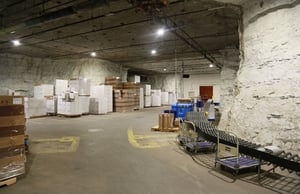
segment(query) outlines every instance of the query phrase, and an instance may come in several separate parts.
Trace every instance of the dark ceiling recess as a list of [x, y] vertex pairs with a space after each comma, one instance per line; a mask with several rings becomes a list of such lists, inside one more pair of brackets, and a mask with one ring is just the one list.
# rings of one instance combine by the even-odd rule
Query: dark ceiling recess
[[[0, 53], [21, 54], [34, 57], [48, 57], [54, 59], [72, 58], [77, 59], [90, 56], [90, 52], [97, 52], [96, 58], [106, 59], [126, 66], [135, 72], [164, 73], [171, 73], [175, 71], [174, 58], [176, 52], [176, 60], [185, 62], [184, 69], [187, 74], [200, 72], [205, 73], [217, 72], [221, 66], [223, 53], [239, 48], [238, 28], [240, 15], [240, 10], [235, 7], [222, 3], [210, 0], [171, 0], [167, 1], [157, 0], [58, 0], [39, 0], [31, 1], [9, 0], [0, 0], [0, 13], [2, 20], [2, 25], [0, 31]], [[164, 36], [158, 37], [155, 32], [162, 27], [166, 29]], [[22, 46], [16, 47], [12, 45], [11, 40], [19, 40]], [[154, 49], [158, 52], [155, 56], [149, 52]], [[207, 67], [212, 63], [216, 64], [212, 69]]]

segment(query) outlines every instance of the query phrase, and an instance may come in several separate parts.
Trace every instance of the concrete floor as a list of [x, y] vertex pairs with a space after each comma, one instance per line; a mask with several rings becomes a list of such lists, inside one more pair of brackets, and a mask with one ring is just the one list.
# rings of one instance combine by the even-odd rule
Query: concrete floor
[[[50, 117], [28, 120], [27, 132], [30, 136], [31, 146], [31, 152], [28, 157], [26, 176], [20, 177], [14, 186], [1, 188], [0, 193], [11, 194], [21, 193], [26, 194], [84, 194], [109, 193], [116, 194], [120, 193], [131, 194], [167, 194], [176, 193], [181, 194], [186, 193], [190, 194], [213, 193], [231, 194], [236, 193], [276, 193], [272, 188], [278, 187], [276, 191], [284, 193], [296, 193], [300, 191], [299, 180], [288, 176], [282, 176], [264, 179], [262, 186], [255, 181], [256, 176], [250, 173], [249, 176], [240, 175], [236, 181], [230, 173], [225, 173], [213, 167], [214, 154], [200, 154], [192, 156], [184, 152], [175, 142], [175, 133], [150, 132], [150, 128], [157, 124], [158, 113], [167, 107], [146, 109], [141, 111], [126, 113], [112, 113], [108, 115], [93, 115], [76, 118]], [[57, 138], [68, 137], [80, 137], [78, 148], [76, 144], [57, 142]], [[132, 129], [134, 135], [128, 138], [128, 129]]]

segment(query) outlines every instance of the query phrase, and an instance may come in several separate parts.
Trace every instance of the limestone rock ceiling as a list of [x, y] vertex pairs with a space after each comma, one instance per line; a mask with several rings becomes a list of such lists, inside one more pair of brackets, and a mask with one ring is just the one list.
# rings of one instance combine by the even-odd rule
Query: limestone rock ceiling
[[[166, 73], [177, 71], [194, 72], [216, 72], [222, 64], [222, 52], [227, 49], [238, 49], [238, 22], [240, 14], [239, 8], [229, 4], [205, 0], [169, 0], [168, 6], [158, 6], [153, 4], [156, 0], [148, 1], [140, 0], [140, 1], [112, 0], [108, 1], [98, 0], [2, 0], [0, 4], [1, 23], [0, 38], [0, 52], [15, 53], [35, 57], [46, 57], [55, 59], [68, 58], [78, 58], [89, 57], [92, 50], [97, 53], [97, 58], [105, 59], [125, 65], [136, 71], [142, 70]], [[161, 26], [167, 30], [163, 36], [157, 37], [156, 32]], [[22, 46], [14, 47], [10, 41], [15, 39], [20, 39]], [[150, 51], [155, 48], [157, 52], [156, 56], [151, 56]], [[208, 65], [213, 62], [217, 64], [213, 68], [207, 69]], [[178, 68], [174, 67], [177, 60]]]

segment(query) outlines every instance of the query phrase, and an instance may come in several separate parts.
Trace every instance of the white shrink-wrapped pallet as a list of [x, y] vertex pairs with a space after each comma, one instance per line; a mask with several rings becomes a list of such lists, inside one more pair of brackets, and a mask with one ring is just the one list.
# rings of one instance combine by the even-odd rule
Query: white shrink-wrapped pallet
[[70, 79], [69, 82], [69, 88], [73, 91], [79, 92], [77, 93], [80, 95], [90, 95], [90, 79], [82, 78], [80, 79]]
[[142, 88], [140, 88], [140, 93], [139, 104], [139, 108], [142, 109], [144, 108], [144, 89]]
[[[99, 98], [104, 99], [107, 107], [106, 110], [106, 112], [113, 112], [113, 87], [110, 85], [100, 85], [98, 86], [91, 86], [91, 98]], [[102, 112], [101, 114], [103, 114]]]
[[29, 98], [25, 97], [24, 99], [24, 103], [25, 117], [26, 118], [38, 117], [47, 115], [46, 99], [42, 98], [44, 99]]
[[138, 75], [133, 75], [135, 76], [130, 76], [128, 79], [129, 82], [138, 83], [140, 83], [140, 76]]
[[151, 107], [151, 103], [152, 105], [151, 100], [151, 95], [146, 95], [148, 96], [144, 96], [144, 107]]
[[64, 94], [62, 93], [68, 90], [68, 80], [66, 80], [56, 79], [55, 84], [55, 94], [56, 96]]
[[80, 110], [82, 111], [79, 111], [83, 114], [85, 114], [89, 113], [89, 103], [90, 97], [88, 96], [79, 96], [78, 99], [79, 97], [79, 102]]
[[168, 105], [169, 104], [168, 99], [168, 92], [161, 92], [161, 104], [164, 105]]
[[68, 116], [77, 116], [82, 114], [81, 111], [78, 95], [77, 93], [66, 93], [61, 96], [58, 97], [57, 114]]
[[151, 93], [152, 93], [151, 96], [151, 106], [156, 107], [161, 106], [161, 90], [152, 90]]
[[175, 92], [169, 92], [168, 95], [168, 104], [173, 104], [177, 102], [176, 96]]
[[107, 114], [108, 110], [107, 109], [106, 99], [102, 98], [90, 98], [89, 108], [89, 112], [92, 114]]
[[146, 96], [151, 95], [151, 85], [147, 84], [145, 85], [144, 86], [144, 95]]
[[57, 112], [57, 96], [50, 96], [52, 97], [47, 97], [45, 98], [46, 100], [47, 113], [54, 114], [58, 113]]
[[41, 84], [43, 85], [34, 86], [34, 98], [39, 99], [43, 99], [45, 97], [49, 96], [53, 96], [54, 92], [54, 86], [50, 84]]

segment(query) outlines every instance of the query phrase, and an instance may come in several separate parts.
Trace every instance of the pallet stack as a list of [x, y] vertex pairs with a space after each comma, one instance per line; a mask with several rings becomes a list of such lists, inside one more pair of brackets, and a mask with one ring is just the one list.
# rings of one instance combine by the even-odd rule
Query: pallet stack
[[113, 108], [114, 112], [127, 112], [139, 109], [140, 105], [140, 84], [130, 82], [122, 83], [120, 79], [116, 78], [106, 78], [105, 80], [105, 84], [108, 85], [112, 85], [113, 87]]
[[24, 157], [24, 133], [25, 125], [24, 102], [24, 97], [14, 96], [0, 96], [0, 183], [4, 182], [9, 179], [25, 173]]

